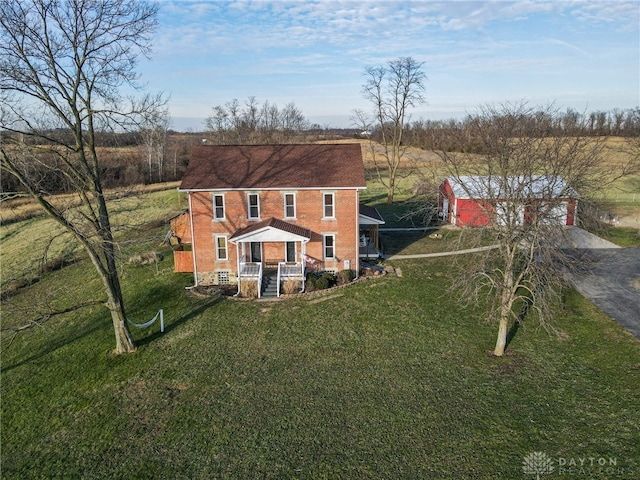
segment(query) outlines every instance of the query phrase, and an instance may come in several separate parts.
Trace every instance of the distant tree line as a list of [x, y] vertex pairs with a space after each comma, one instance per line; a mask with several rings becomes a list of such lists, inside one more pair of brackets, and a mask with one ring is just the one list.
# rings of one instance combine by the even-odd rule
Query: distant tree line
[[[205, 121], [205, 132], [193, 133], [181, 133], [171, 130], [166, 115], [134, 132], [96, 132], [96, 147], [100, 149], [103, 186], [109, 188], [181, 180], [188, 163], [193, 145], [202, 143], [204, 139], [211, 144], [250, 144], [301, 143], [323, 139], [331, 139], [358, 136], [357, 129], [333, 129], [310, 123], [292, 101], [282, 108], [268, 101], [259, 104], [253, 96], [241, 105], [236, 99], [213, 108], [213, 114]], [[542, 136], [556, 136], [561, 135], [638, 137], [640, 133], [640, 107], [584, 114], [571, 109], [551, 115], [548, 108], [518, 121], [528, 133], [535, 132]], [[417, 120], [406, 124], [402, 144], [429, 150], [453, 151], [460, 148], [460, 143], [454, 143], [452, 139], [459, 138], [460, 132], [467, 132], [465, 152], [482, 153], [482, 139], [474, 138], [475, 130], [469, 117], [461, 120]], [[68, 143], [73, 139], [68, 129], [52, 129], [40, 138], [30, 137], [14, 138], [18, 133], [0, 132], [0, 141], [18, 140], [26, 145], [46, 147], [38, 150], [39, 161], [31, 163], [35, 173], [40, 176], [43, 187], [51, 193], [73, 192], [74, 187], [60, 158], [46, 149], [57, 143]], [[0, 175], [0, 194], [5, 196], [22, 190], [14, 175]], [[371, 137], [374, 141], [382, 141], [380, 128], [372, 128]]]
[[[192, 146], [201, 142], [202, 133], [181, 133], [156, 127], [142, 129], [136, 132], [116, 133], [107, 133], [103, 132], [96, 134], [96, 148], [100, 152], [101, 160], [100, 164], [102, 183], [105, 188], [124, 187], [137, 184], [146, 184], [181, 180], [190, 157]], [[66, 170], [68, 166], [51, 150], [56, 142], [66, 142], [70, 139], [68, 130], [53, 130], [46, 133], [42, 138], [24, 137], [19, 141], [37, 148], [31, 152], [37, 152], [38, 162], [31, 162], [32, 173], [40, 178], [41, 187], [51, 193], [67, 193], [75, 190], [74, 183]], [[4, 197], [11, 196], [22, 191], [22, 186], [13, 175], [0, 175], [0, 194]], [[8, 144], [15, 141], [21, 135], [4, 131], [0, 133], [0, 143]]]
[[[559, 113], [548, 109], [540, 109], [533, 114], [528, 114], [519, 119], [512, 119], [505, 117], [504, 121], [518, 120], [523, 132], [535, 132], [542, 137], [563, 135], [568, 136], [584, 136], [598, 137], [605, 136], [638, 137], [640, 133], [640, 106], [632, 109], [614, 109], [610, 111], [599, 111], [588, 113], [581, 113], [571, 108]], [[474, 138], [473, 129], [471, 124], [473, 117], [469, 115], [466, 119], [432, 120], [417, 120], [405, 126], [404, 140], [407, 145], [429, 150], [450, 149], [455, 148], [450, 139], [457, 137], [460, 131], [468, 133], [465, 147], [470, 152], [481, 153], [482, 139]], [[373, 140], [377, 140], [381, 135], [380, 129], [375, 129], [372, 133]]]

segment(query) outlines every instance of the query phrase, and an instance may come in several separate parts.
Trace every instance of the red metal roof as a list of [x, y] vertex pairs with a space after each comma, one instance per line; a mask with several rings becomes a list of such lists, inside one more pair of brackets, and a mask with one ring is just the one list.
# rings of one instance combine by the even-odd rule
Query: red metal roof
[[208, 145], [195, 146], [179, 190], [273, 189], [294, 188], [365, 188], [366, 184], [360, 143], [346, 144], [253, 145], [220, 146]]

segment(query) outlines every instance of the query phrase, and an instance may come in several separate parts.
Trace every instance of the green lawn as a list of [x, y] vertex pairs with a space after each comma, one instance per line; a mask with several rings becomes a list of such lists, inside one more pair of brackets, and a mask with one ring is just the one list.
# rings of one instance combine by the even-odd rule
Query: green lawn
[[[2, 355], [2, 478], [207, 478], [522, 478], [523, 456], [541, 450], [554, 458], [611, 457], [627, 472], [640, 469], [640, 343], [575, 293], [567, 292], [567, 311], [557, 318], [562, 340], [531, 324], [520, 328], [505, 358], [490, 357], [496, 328], [485, 323], [478, 312], [457, 309], [448, 295], [448, 261], [398, 261], [404, 275], [365, 281], [330, 293], [330, 298], [316, 296], [271, 303], [192, 298], [183, 288], [191, 283], [190, 275], [171, 274], [171, 259], [164, 259], [158, 266], [127, 266], [124, 274], [125, 290], [132, 320], [142, 322], [164, 306], [168, 331], [135, 332], [140, 344], [137, 354], [114, 358], [110, 320], [102, 308], [92, 307], [50, 320], [41, 328], [22, 333]], [[98, 286], [80, 263], [52, 274], [13, 299], [12, 311], [46, 294], [47, 281], [65, 282], [66, 291], [98, 292]]]
[[[176, 206], [173, 196], [150, 197], [159, 218], [141, 213], [149, 226], [130, 233], [120, 250], [125, 260], [136, 252], [159, 251], [166, 255], [157, 265], [122, 264], [122, 279], [130, 320], [142, 324], [163, 307], [167, 328], [161, 335], [157, 325], [146, 331], [133, 330], [139, 346], [135, 355], [112, 357], [114, 343], [110, 319], [104, 307], [95, 305], [58, 316], [15, 337], [3, 330], [0, 387], [1, 409], [1, 477], [8, 479], [65, 478], [127, 479], [302, 478], [452, 478], [535, 478], [522, 472], [524, 456], [540, 450], [554, 459], [605, 458], [617, 461], [615, 475], [590, 466], [591, 478], [635, 478], [640, 470], [640, 342], [574, 292], [566, 291], [566, 310], [555, 319], [560, 338], [527, 322], [518, 330], [504, 358], [491, 357], [497, 328], [485, 322], [480, 308], [461, 310], [450, 291], [450, 259], [397, 260], [403, 276], [389, 275], [325, 293], [276, 302], [194, 297], [184, 289], [192, 284], [192, 275], [172, 273], [171, 251], [159, 245], [167, 226], [152, 226]], [[2, 303], [2, 328], [20, 325], [37, 316], [42, 308], [58, 309], [104, 296], [87, 261], [41, 275], [40, 280]], [[399, 251], [433, 251], [458, 240], [452, 236], [437, 240], [422, 237], [414, 241], [398, 240]], [[11, 240], [3, 241], [3, 254], [10, 250]]]

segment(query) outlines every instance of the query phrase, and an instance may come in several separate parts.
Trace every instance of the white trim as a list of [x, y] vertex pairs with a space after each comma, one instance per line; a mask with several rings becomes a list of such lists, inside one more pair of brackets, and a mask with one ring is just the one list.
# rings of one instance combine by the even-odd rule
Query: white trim
[[[226, 209], [225, 194], [223, 193], [214, 193], [212, 194], [213, 216], [213, 220], [216, 221], [225, 221], [226, 219]], [[223, 215], [221, 216], [223, 217], [217, 217], [216, 214], [216, 207], [217, 209], [216, 201], [216, 197], [220, 197], [222, 200], [222, 207], [221, 205]]]
[[294, 241], [307, 242], [311, 239], [309, 238], [289, 232], [270, 226], [266, 226], [258, 230], [242, 235], [241, 235], [229, 241], [234, 244], [250, 242], [279, 242]]
[[[284, 213], [284, 219], [289, 219], [289, 220], [298, 218], [297, 217], [297, 202], [296, 193], [294, 192], [289, 192], [286, 191], [282, 192], [284, 209], [283, 215]], [[293, 216], [288, 216], [287, 213], [287, 195], [291, 195], [293, 199], [293, 205], [292, 203], [293, 211]]]
[[[260, 194], [257, 192], [250, 192], [252, 193], [247, 193], [247, 219], [250, 220], [260, 220]], [[257, 204], [254, 206], [258, 209], [258, 213], [257, 217], [251, 216], [251, 197], [254, 196], [257, 200]]]
[[[322, 234], [323, 238], [323, 261], [326, 260], [336, 260], [336, 234], [334, 233], [324, 233]], [[333, 244], [331, 247], [333, 250], [333, 255], [329, 257], [329, 256], [326, 255], [326, 250], [327, 246], [326, 244], [326, 240], [329, 236], [333, 238]]]
[[[284, 244], [284, 255], [285, 261], [286, 263], [297, 262], [298, 256], [298, 254], [297, 241], [285, 241]], [[287, 254], [288, 252], [287, 247], [290, 242], [294, 245], [294, 257], [292, 261], [288, 260]]]
[[[214, 235], [214, 240], [216, 256], [216, 261], [228, 261], [229, 259], [229, 245], [228, 236], [223, 234], [224, 235]], [[219, 252], [220, 247], [217, 240], [221, 238], [223, 238], [225, 243], [224, 247], [225, 253], [225, 257], [223, 258], [220, 257]]]
[[362, 225], [383, 225], [386, 223], [384, 220], [380, 220], [367, 216], [368, 215], [359, 214], [359, 224]]
[[[336, 197], [335, 192], [331, 191], [322, 191], [322, 219], [336, 219]], [[325, 197], [330, 195], [332, 199], [331, 204], [332, 211], [332, 215], [328, 216], [326, 214], [326, 209], [327, 205], [325, 202]]]
[[[359, 252], [360, 252], [359, 248], [360, 228], [360, 215], [355, 227], [356, 229], [355, 233], [356, 237], [355, 256], [355, 276], [356, 280], [359, 276], [360, 258]], [[356, 192], [356, 211], [359, 212], [360, 206], [359, 196], [359, 192]]]
[[[262, 242], [258, 241], [253, 241], [249, 242], [249, 262], [254, 263], [258, 263], [262, 264], [263, 263], [265, 259], [264, 258], [263, 246]], [[253, 257], [253, 245], [256, 244], [259, 246], [259, 260], [254, 260]]]
[[199, 286], [197, 272], [196, 249], [194, 231], [193, 216], [192, 199], [191, 192], [188, 195], [189, 212], [190, 222], [191, 244], [192, 255], [194, 276], [194, 286]]

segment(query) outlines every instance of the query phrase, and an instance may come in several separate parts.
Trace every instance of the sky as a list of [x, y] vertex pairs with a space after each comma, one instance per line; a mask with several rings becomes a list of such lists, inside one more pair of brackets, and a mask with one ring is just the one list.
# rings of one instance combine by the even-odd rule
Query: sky
[[326, 127], [347, 128], [355, 126], [352, 119], [354, 110], [371, 111], [371, 105], [362, 97], [366, 66], [381, 66], [399, 57], [411, 57], [424, 64], [426, 102], [411, 111], [411, 120], [460, 118], [481, 106], [523, 101], [535, 107], [552, 105], [561, 110], [570, 108], [583, 112], [640, 107], [640, 1], [503, 1], [297, 0], [160, 1], [159, 26], [153, 38], [153, 58], [140, 61], [138, 71], [149, 92], [163, 91], [168, 97], [173, 129], [180, 131], [203, 131], [205, 118], [211, 115], [213, 107], [237, 99], [242, 104], [252, 95], [261, 105], [265, 100], [283, 107], [292, 101], [310, 122]]

